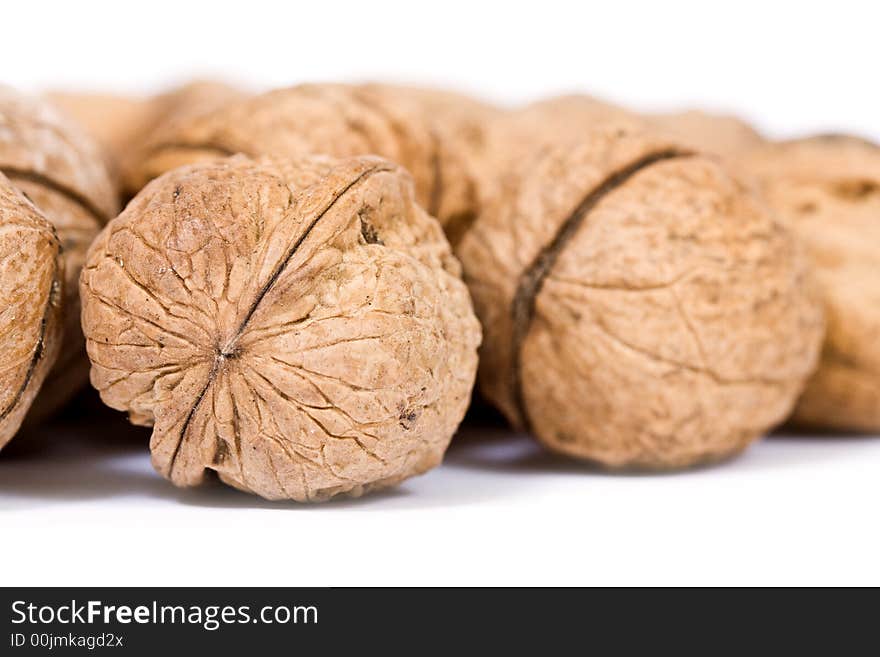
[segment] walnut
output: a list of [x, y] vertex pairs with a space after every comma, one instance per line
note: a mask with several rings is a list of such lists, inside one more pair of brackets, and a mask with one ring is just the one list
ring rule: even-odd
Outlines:
[[11, 184], [6, 177], [0, 174], [0, 300], [0, 350], [3, 366], [0, 376], [0, 449], [4, 446], [17, 431], [48, 371], [57, 356], [61, 338], [61, 305], [62, 265], [59, 259], [59, 244], [51, 225]]
[[152, 128], [156, 120], [156, 109], [150, 98], [99, 93], [91, 93], [55, 91], [46, 94], [46, 99], [75, 121], [100, 145], [106, 158], [112, 166], [116, 167], [120, 158], [135, 144], [138, 139]]
[[648, 120], [652, 126], [691, 148], [718, 155], [728, 160], [733, 160], [745, 152], [764, 143], [764, 137], [752, 126], [738, 117], [725, 114], [716, 114], [693, 110], [673, 113], [649, 115]]
[[763, 143], [763, 137], [751, 126], [737, 117], [694, 110], [665, 114], [642, 114], [590, 96], [573, 94], [549, 98], [529, 105], [517, 111], [497, 117], [488, 127], [490, 145], [484, 151], [489, 159], [484, 162], [483, 170], [488, 172], [485, 182], [491, 185], [499, 169], [504, 170], [510, 163], [527, 156], [536, 149], [536, 144], [560, 143], [577, 141], [583, 133], [601, 124], [612, 122], [624, 129], [649, 129], [663, 134], [675, 142], [692, 149], [721, 156], [728, 160]]
[[462, 236], [478, 210], [476, 156], [483, 143], [483, 125], [501, 110], [450, 93], [379, 85], [323, 85], [300, 85], [252, 97], [191, 118], [153, 136], [143, 150], [132, 186], [142, 185], [155, 176], [183, 164], [235, 154], [295, 157], [307, 154], [324, 154], [340, 157], [375, 154], [403, 164], [414, 177], [418, 202], [442, 222], [453, 244]]
[[796, 423], [835, 429], [880, 431], [880, 245], [880, 147], [855, 137], [825, 136], [765, 145], [742, 158], [741, 165], [756, 177], [770, 205], [805, 245], [820, 285], [828, 319], [828, 328], [820, 364], [796, 407], [793, 418]]
[[34, 421], [54, 411], [87, 381], [88, 367], [80, 325], [77, 281], [87, 248], [102, 226], [118, 209], [115, 191], [97, 146], [78, 127], [61, 115], [48, 102], [23, 96], [10, 89], [0, 87], [0, 171], [39, 208], [54, 226], [61, 244], [64, 274], [64, 345], [49, 379], [52, 385], [46, 385], [33, 405], [29, 419]]
[[605, 101], [586, 95], [572, 94], [552, 97], [529, 104], [515, 111], [496, 116], [486, 127], [486, 145], [482, 152], [481, 165], [481, 183], [487, 187], [493, 187], [504, 175], [499, 175], [521, 160], [529, 157], [549, 144], [577, 142], [584, 133], [590, 131], [598, 124], [607, 124], [612, 121], [622, 129], [637, 129], [647, 123], [646, 119], [633, 112]]
[[147, 185], [95, 241], [82, 275], [83, 324], [92, 365], [91, 381], [109, 406], [128, 412], [132, 423], [154, 426], [151, 447], [155, 468], [178, 486], [198, 485], [212, 469], [228, 484], [270, 499], [319, 500], [389, 486], [437, 465], [465, 411], [475, 376], [480, 331], [456, 261], [437, 223], [414, 203], [411, 179], [393, 163], [370, 157], [343, 160], [315, 157], [294, 162], [237, 157], [178, 168]]
[[717, 163], [626, 121], [599, 122], [576, 141], [549, 146], [522, 160], [501, 183], [501, 191], [462, 241], [458, 252], [485, 334], [480, 366], [481, 390], [516, 426], [530, 430], [552, 450], [616, 467], [674, 468], [719, 459], [738, 451], [788, 415], [817, 359], [823, 327], [821, 307], [807, 284], [805, 260], [788, 232], [770, 218], [764, 207]]
[[167, 131], [173, 131], [176, 124], [220, 107], [225, 104], [245, 97], [245, 92], [220, 82], [207, 80], [191, 82], [154, 97], [131, 97], [106, 94], [93, 94], [53, 92], [46, 95], [50, 100], [78, 122], [100, 144], [124, 194], [130, 199], [140, 188], [135, 169], [141, 155], [140, 150], [148, 140]]

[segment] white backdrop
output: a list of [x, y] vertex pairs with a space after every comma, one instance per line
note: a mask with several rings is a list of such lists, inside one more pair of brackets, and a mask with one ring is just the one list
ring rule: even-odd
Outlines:
[[286, 3], [275, 0], [194, 2], [156, 0], [146, 3], [77, 1], [61, 3], [14, 3], [3, 8], [2, 79], [10, 84], [36, 89], [52, 86], [136, 92], [153, 90], [193, 75], [224, 77], [257, 87], [283, 85], [306, 80], [382, 79], [444, 84], [500, 101], [524, 101], [546, 93], [581, 90], [646, 107], [674, 107], [696, 104], [739, 111], [773, 134], [783, 135], [812, 130], [844, 129], [880, 136], [878, 77], [878, 8], [874, 2], [841, 0], [831, 3], [744, 1], [733, 3], [618, 0], [614, 2], [489, 2], [449, 0], [439, 3], [400, 1]]
[[[689, 473], [657, 476], [611, 476], [543, 455], [524, 437], [497, 436], [484, 443], [477, 429], [453, 448], [445, 466], [386, 495], [317, 507], [269, 504], [231, 491], [178, 492], [151, 471], [145, 444], [149, 433], [108, 419], [100, 429], [51, 427], [30, 446], [0, 456], [0, 584], [666, 584], [880, 583], [880, 438], [776, 437], [764, 441], [733, 462]], [[580, 90], [651, 109], [697, 105], [740, 112], [774, 136], [814, 131], [849, 131], [880, 139], [879, 8], [870, 2], [803, 3], [615, 2], [351, 2], [78, 2], [49, 4], [19, 2], [2, 7], [0, 81], [27, 89], [66, 88], [142, 93], [195, 76], [225, 78], [258, 88], [304, 81], [377, 79], [447, 85], [503, 102], [528, 101], [542, 94]]]

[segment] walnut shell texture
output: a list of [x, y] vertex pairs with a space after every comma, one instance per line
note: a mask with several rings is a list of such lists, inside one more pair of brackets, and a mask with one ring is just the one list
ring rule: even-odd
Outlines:
[[60, 246], [51, 224], [12, 185], [6, 177], [0, 174], [0, 286], [0, 413], [0, 449], [4, 446], [18, 430], [48, 371], [57, 356], [61, 338], [61, 305], [62, 267], [59, 257]]
[[880, 147], [859, 138], [829, 135], [767, 145], [750, 153], [742, 159], [742, 164], [758, 181], [770, 205], [805, 245], [818, 281], [826, 308], [828, 327], [820, 364], [795, 409], [792, 422], [821, 428], [868, 431], [880, 431]]
[[772, 221], [767, 210], [714, 160], [693, 153], [637, 127], [623, 128], [620, 121], [610, 121], [582, 134], [579, 142], [554, 146], [525, 161], [503, 183], [506, 187], [463, 239], [458, 252], [485, 334], [480, 363], [481, 390], [515, 425], [529, 429], [550, 449], [614, 467], [657, 468], [681, 467], [722, 458], [739, 451], [770, 427], [786, 418], [816, 362], [823, 328], [822, 311], [807, 282], [804, 258], [788, 231]]
[[155, 135], [145, 147], [131, 185], [136, 186], [180, 165], [235, 154], [296, 157], [318, 153], [338, 157], [377, 155], [402, 164], [414, 177], [417, 199], [430, 214], [438, 218], [453, 241], [459, 239], [477, 212], [478, 196], [475, 163], [476, 154], [483, 145], [483, 125], [500, 110], [451, 93], [374, 84], [357, 85], [314, 84], [276, 90], [227, 105], [215, 111], [197, 115]]
[[155, 468], [178, 486], [197, 485], [213, 469], [225, 483], [270, 499], [319, 500], [389, 486], [437, 465], [466, 409], [474, 379], [480, 330], [455, 259], [438, 224], [414, 203], [411, 178], [394, 164], [372, 157], [338, 160], [316, 157], [293, 161], [236, 157], [179, 168], [150, 183], [96, 239], [82, 275], [83, 319], [94, 384], [110, 407], [128, 411], [133, 423], [154, 426], [151, 445]]
[[36, 420], [53, 412], [86, 383], [88, 370], [79, 318], [78, 278], [88, 247], [101, 228], [118, 210], [116, 192], [97, 145], [76, 125], [46, 101], [21, 95], [11, 89], [0, 87], [0, 171], [37, 206], [54, 227], [60, 241], [64, 275], [64, 344], [47, 385], [33, 404], [29, 420]]

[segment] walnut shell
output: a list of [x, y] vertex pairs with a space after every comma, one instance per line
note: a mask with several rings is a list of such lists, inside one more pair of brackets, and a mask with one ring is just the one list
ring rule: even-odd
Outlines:
[[529, 105], [516, 112], [500, 116], [490, 123], [488, 129], [490, 146], [485, 149], [489, 159], [484, 166], [490, 179], [513, 162], [548, 144], [578, 141], [583, 133], [599, 125], [612, 122], [624, 129], [651, 129], [690, 149], [717, 155], [729, 160], [742, 153], [763, 143], [763, 137], [749, 124], [735, 116], [709, 113], [695, 110], [664, 114], [641, 114], [590, 96], [574, 94], [549, 98]]
[[48, 99], [74, 119], [100, 144], [121, 189], [126, 197], [133, 196], [142, 187], [135, 170], [145, 143], [155, 135], [174, 130], [177, 123], [217, 109], [226, 103], [244, 98], [245, 92], [218, 81], [200, 80], [191, 82], [154, 97], [130, 97], [105, 94], [93, 94], [54, 92], [47, 94]]
[[16, 432], [57, 356], [61, 338], [61, 307], [62, 265], [59, 259], [60, 246], [51, 224], [11, 184], [6, 177], [0, 173], [0, 301], [0, 358], [2, 365], [0, 372], [0, 449], [4, 446]]
[[82, 275], [83, 324], [92, 365], [91, 380], [109, 406], [128, 412], [133, 423], [154, 426], [151, 445], [155, 468], [179, 487], [196, 485], [213, 469], [225, 483], [270, 499], [318, 500], [388, 486], [437, 465], [466, 409], [475, 376], [480, 331], [460, 271], [438, 224], [414, 203], [411, 179], [397, 166], [378, 158], [253, 161], [240, 156], [176, 169], [149, 184], [94, 242]]
[[717, 163], [637, 128], [611, 121], [582, 134], [578, 143], [555, 146], [523, 163], [504, 182], [505, 190], [465, 237], [458, 250], [485, 334], [480, 363], [481, 390], [515, 425], [529, 429], [552, 450], [616, 467], [674, 468], [722, 458], [738, 451], [787, 416], [816, 362], [823, 327], [821, 307], [810, 293], [803, 256], [787, 231], [771, 220], [767, 211]]
[[499, 110], [450, 93], [379, 85], [341, 85], [325, 84], [299, 86], [270, 92], [227, 105], [215, 111], [193, 117], [155, 135], [144, 148], [131, 185], [137, 186], [180, 165], [235, 154], [295, 157], [311, 154], [324, 154], [340, 157], [375, 154], [402, 164], [414, 176], [417, 198], [430, 214], [440, 220], [454, 241], [464, 233], [477, 210], [478, 201], [475, 163], [476, 153], [482, 146], [482, 125]]
[[880, 147], [855, 137], [824, 136], [766, 145], [742, 158], [742, 166], [755, 176], [770, 205], [805, 245], [819, 283], [828, 319], [828, 327], [820, 364], [795, 409], [793, 419], [795, 423], [834, 429], [880, 431], [880, 262]]
[[46, 94], [46, 99], [73, 119], [99, 144], [108, 160], [115, 167], [120, 156], [132, 147], [135, 142], [152, 127], [156, 119], [156, 109], [150, 98], [99, 93], [89, 93], [54, 91]]
[[39, 208], [54, 226], [62, 247], [61, 256], [64, 263], [64, 345], [46, 386], [32, 406], [29, 420], [36, 420], [53, 412], [87, 382], [88, 369], [79, 317], [78, 277], [88, 247], [103, 224], [118, 211], [116, 193], [98, 147], [79, 127], [62, 115], [49, 102], [24, 96], [8, 88], [0, 87], [0, 171]]
[[764, 138], [754, 127], [740, 118], [732, 115], [709, 113], [697, 110], [690, 110], [674, 113], [650, 115], [647, 120], [655, 128], [670, 136], [678, 142], [690, 148], [718, 155], [728, 160], [733, 160], [743, 153], [764, 143]]
[[637, 129], [646, 123], [646, 119], [621, 107], [587, 95], [571, 94], [552, 97], [529, 104], [515, 111], [496, 116], [485, 128], [487, 146], [483, 149], [480, 163], [481, 183], [486, 188], [492, 188], [498, 183], [503, 174], [522, 160], [531, 157], [538, 151], [551, 145], [575, 142], [597, 125], [607, 125], [612, 122], [624, 129]]

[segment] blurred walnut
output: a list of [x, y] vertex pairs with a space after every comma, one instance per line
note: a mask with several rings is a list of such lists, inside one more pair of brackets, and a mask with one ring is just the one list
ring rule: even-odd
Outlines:
[[476, 156], [483, 143], [483, 125], [500, 111], [467, 98], [448, 93], [382, 85], [342, 85], [326, 84], [300, 86], [271, 92], [226, 105], [217, 110], [176, 122], [170, 129], [155, 132], [143, 150], [130, 185], [136, 188], [154, 177], [180, 165], [235, 154], [293, 157], [311, 154], [325, 154], [340, 157], [375, 154], [402, 164], [414, 176], [417, 200], [442, 223], [453, 243], [463, 234], [478, 209]]
[[50, 223], [0, 173], [0, 361], [0, 449], [4, 446], [17, 431], [57, 354], [61, 338], [61, 264], [59, 260], [59, 244]]
[[646, 119], [621, 107], [587, 95], [573, 94], [552, 97], [529, 104], [514, 111], [499, 115], [486, 125], [486, 146], [482, 151], [480, 160], [481, 188], [485, 196], [493, 195], [504, 174], [524, 159], [533, 158], [536, 153], [553, 145], [577, 142], [597, 125], [608, 124], [611, 120], [622, 129], [637, 129], [645, 124]]
[[573, 94], [553, 97], [528, 105], [520, 110], [499, 116], [489, 124], [489, 145], [486, 149], [482, 169], [486, 183], [491, 187], [498, 174], [522, 159], [551, 144], [571, 143], [579, 141], [582, 135], [597, 126], [614, 122], [620, 129], [651, 129], [688, 148], [730, 159], [746, 150], [762, 144], [764, 139], [754, 128], [737, 117], [694, 110], [667, 114], [641, 114], [590, 96]]
[[805, 282], [805, 263], [788, 232], [770, 219], [764, 208], [716, 162], [657, 137], [628, 117], [617, 116], [581, 133], [577, 140], [542, 147], [533, 158], [523, 157], [503, 180], [494, 201], [461, 242], [459, 253], [485, 334], [480, 363], [481, 389], [515, 425], [527, 428], [551, 449], [611, 466], [676, 467], [722, 458], [738, 451], [788, 415], [816, 361], [823, 328], [821, 308]]
[[137, 166], [143, 145], [155, 136], [173, 129], [178, 123], [214, 110], [229, 102], [245, 98], [245, 93], [234, 87], [215, 81], [194, 81], [154, 97], [130, 97], [105, 94], [92, 94], [57, 92], [48, 94], [49, 99], [77, 121], [101, 145], [125, 197], [133, 196], [142, 186], [133, 170]]
[[770, 205], [806, 246], [819, 281], [828, 319], [828, 328], [819, 368], [811, 379], [795, 410], [793, 421], [825, 428], [880, 431], [880, 147], [857, 138], [828, 136], [767, 145], [742, 158], [742, 165], [756, 177]]
[[37, 206], [54, 226], [61, 244], [61, 256], [64, 263], [64, 342], [58, 359], [46, 385], [33, 405], [29, 419], [35, 420], [54, 411], [86, 383], [88, 370], [79, 318], [78, 279], [87, 248], [102, 226], [118, 209], [115, 191], [96, 144], [47, 102], [21, 95], [11, 89], [0, 87], [0, 171]]
[[46, 94], [47, 99], [66, 114], [73, 119], [97, 141], [111, 165], [115, 167], [120, 156], [130, 149], [134, 143], [152, 127], [156, 120], [156, 109], [150, 98], [99, 93], [89, 93], [56, 91]]
[[648, 120], [651, 125], [687, 147], [723, 157], [727, 160], [733, 160], [747, 150], [761, 145], [765, 139], [751, 125], [739, 118], [731, 115], [707, 113], [699, 110], [689, 110], [675, 113], [649, 115]]
[[393, 164], [376, 158], [253, 161], [241, 156], [173, 170], [148, 185], [95, 241], [82, 276], [83, 324], [92, 365], [92, 382], [108, 405], [128, 412], [133, 423], [154, 426], [151, 447], [155, 468], [178, 486], [197, 485], [211, 469], [226, 483], [271, 499], [319, 500], [391, 485], [437, 465], [466, 409], [476, 370], [476, 353], [480, 332], [460, 271], [438, 224], [414, 203], [411, 179]]

